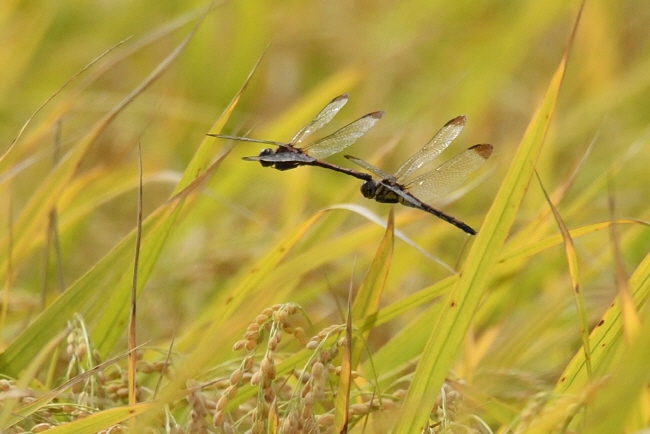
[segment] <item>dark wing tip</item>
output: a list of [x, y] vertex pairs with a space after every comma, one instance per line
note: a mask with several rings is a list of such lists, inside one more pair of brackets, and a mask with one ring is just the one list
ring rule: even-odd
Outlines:
[[351, 155], [346, 155], [348, 154], [344, 155], [344, 159], [345, 158], [349, 160], [355, 158], [357, 158]]
[[492, 153], [494, 147], [490, 144], [478, 144], [468, 148], [472, 150], [477, 154], [484, 159], [488, 159]]
[[381, 119], [384, 114], [384, 111], [376, 111], [378, 112], [374, 112], [367, 115], [365, 116], [368, 116], [372, 117], [376, 119]]
[[349, 99], [349, 95], [347, 94], [342, 94], [333, 99], [332, 102], [338, 101], [345, 100]]
[[447, 122], [445, 126], [455, 125], [453, 126], [464, 126], [466, 122], [466, 116], [464, 115], [460, 115]]

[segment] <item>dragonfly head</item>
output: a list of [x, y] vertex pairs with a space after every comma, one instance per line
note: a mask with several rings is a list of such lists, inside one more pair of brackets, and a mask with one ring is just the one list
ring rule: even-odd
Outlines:
[[[269, 148], [265, 148], [260, 152], [258, 156], [261, 157], [269, 156], [274, 154], [274, 150]], [[269, 167], [274, 165], [275, 163], [267, 161], [260, 161], [260, 164], [264, 167]]]
[[372, 199], [375, 197], [378, 186], [378, 184], [373, 180], [368, 180], [363, 183], [360, 190], [362, 194], [365, 198]]

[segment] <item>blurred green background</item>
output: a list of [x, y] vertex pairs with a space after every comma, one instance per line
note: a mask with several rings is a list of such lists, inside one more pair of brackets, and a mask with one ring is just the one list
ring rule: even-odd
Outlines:
[[[468, 125], [441, 161], [476, 143], [492, 143], [496, 151], [468, 187], [433, 204], [478, 229], [560, 58], [578, 10], [579, 2], [515, 1], [219, 1], [167, 72], [120, 115], [95, 141], [76, 175], [77, 183], [58, 200], [63, 288], [85, 273], [136, 226], [138, 142], [143, 148], [145, 215], [165, 202], [208, 131], [241, 86], [263, 51], [265, 55], [222, 133], [285, 142], [337, 94], [350, 93], [350, 102], [323, 131], [324, 135], [372, 111], [385, 110], [384, 119], [346, 151], [391, 172], [429, 140], [447, 120], [464, 113]], [[0, 233], [6, 240], [9, 222], [16, 218], [48, 172], [106, 112], [133, 90], [189, 32], [207, 6], [206, 2], [107, 1], [89, 2], [47, 2], [6, 0], [0, 8], [0, 132], [6, 150], [24, 123], [48, 97], [93, 59], [122, 40], [128, 40], [79, 77], [39, 113], [5, 158], [2, 168]], [[647, 1], [596, 0], [587, 2], [570, 57], [557, 111], [537, 169], [548, 191], [571, 185], [558, 206], [569, 229], [610, 219], [609, 195], [616, 201], [615, 217], [649, 218], [650, 7]], [[320, 208], [345, 203], [360, 205], [386, 219], [390, 206], [365, 200], [358, 191], [359, 181], [314, 167], [278, 172], [240, 159], [260, 152], [260, 145], [238, 143], [177, 223], [139, 300], [139, 331], [141, 340], [167, 340], [175, 330], [179, 335], [231, 290], [264, 254]], [[580, 346], [563, 247], [555, 246], [500, 273], [478, 329], [499, 325], [499, 334], [479, 364], [486, 369], [519, 369], [548, 384]], [[295, 301], [303, 305], [318, 325], [340, 322], [348, 288], [359, 286], [384, 230], [353, 211], [333, 210], [297, 244], [286, 260], [333, 247], [327, 242], [340, 239], [351, 248], [321, 253], [334, 258], [312, 269], [288, 269], [287, 287], [267, 287], [264, 293], [268, 303]], [[58, 295], [57, 260], [50, 253], [46, 271], [43, 238], [47, 222], [40, 222], [29, 255], [14, 265], [3, 341], [6, 346], [46, 304]], [[396, 206], [396, 227], [426, 251], [457, 269], [461, 263], [468, 236], [424, 212]], [[609, 235], [604, 230], [575, 240], [583, 268], [590, 319], [598, 319], [615, 294]], [[388, 304], [450, 275], [448, 271], [402, 241], [397, 241], [383, 304]], [[649, 251], [650, 239], [642, 225], [620, 226], [623, 263], [630, 273]], [[513, 234], [549, 209], [535, 180], [522, 206]], [[371, 348], [379, 348], [413, 318], [396, 319], [372, 337]], [[509, 359], [507, 343], [526, 336], [538, 336], [540, 345]], [[260, 311], [257, 302], [248, 310], [236, 314], [241, 328]], [[548, 215], [537, 234], [539, 238], [559, 231]], [[531, 322], [547, 319], [545, 331], [532, 334]], [[233, 143], [214, 141], [215, 156], [225, 151]], [[107, 70], [82, 89], [83, 82], [104, 66]], [[341, 154], [327, 161], [351, 167]], [[352, 234], [365, 230], [368, 237], [353, 242]], [[508, 386], [493, 379], [485, 381], [495, 388]], [[98, 289], [98, 296], [110, 297], [109, 287]], [[510, 249], [523, 248], [528, 240], [518, 240]], [[233, 326], [232, 342], [244, 331]], [[529, 384], [521, 386], [527, 393], [538, 390]], [[61, 115], [67, 97], [73, 105]]]

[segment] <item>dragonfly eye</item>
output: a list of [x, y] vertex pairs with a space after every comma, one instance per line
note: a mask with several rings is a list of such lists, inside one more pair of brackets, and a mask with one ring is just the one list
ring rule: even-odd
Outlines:
[[370, 198], [370, 199], [374, 198], [376, 193], [377, 187], [377, 183], [371, 180], [372, 181], [367, 181], [362, 184], [361, 189], [362, 195], [366, 198]]
[[[259, 157], [264, 157], [271, 156], [275, 154], [274, 150], [269, 148], [265, 148], [259, 153]], [[273, 167], [275, 163], [276, 162], [265, 161], [261, 160], [260, 163], [263, 167]]]
[[268, 156], [273, 155], [274, 151], [273, 150], [269, 148], [264, 148], [259, 154], [260, 157], [264, 156]]

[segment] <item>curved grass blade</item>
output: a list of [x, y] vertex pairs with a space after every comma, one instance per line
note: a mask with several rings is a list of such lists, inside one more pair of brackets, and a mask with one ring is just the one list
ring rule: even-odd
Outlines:
[[[59, 297], [51, 305], [0, 354], [0, 371], [16, 377], [34, 356], [28, 348], [40, 348], [58, 331], [63, 328], [67, 320], [77, 313], [92, 318], [102, 317], [93, 331], [93, 337], [97, 348], [105, 354], [112, 345], [107, 345], [122, 334], [123, 328], [115, 325], [115, 321], [101, 316], [102, 311], [105, 315], [123, 317], [122, 311], [116, 312], [106, 304], [118, 303], [127, 306], [130, 283], [128, 277], [132, 271], [129, 266], [133, 258], [129, 254], [132, 250], [135, 238], [134, 230], [83, 276], [75, 282]], [[178, 195], [155, 211], [143, 223], [142, 229], [144, 244], [141, 256], [143, 265], [140, 269], [140, 278], [139, 289], [144, 284], [155, 256], [151, 251], [158, 252], [164, 239], [159, 234], [171, 225], [183, 199], [198, 186], [198, 182], [185, 189], [185, 195]], [[114, 292], [109, 298], [104, 292], [105, 288], [113, 288]], [[148, 243], [149, 237], [154, 237], [158, 243]], [[102, 327], [102, 318], [109, 323]], [[205, 178], [200, 176], [199, 181]]]
[[136, 327], [137, 321], [137, 303], [139, 262], [141, 250], [143, 210], [142, 209], [143, 178], [142, 155], [142, 148], [141, 143], [138, 143], [138, 179], [137, 212], [136, 223], [135, 248], [133, 266], [133, 275], [131, 283], [129, 317], [127, 334], [129, 355], [127, 359], [128, 363], [127, 375], [128, 379], [128, 404], [132, 405], [136, 403], [136, 365], [137, 359], [134, 350], [137, 345]]
[[[604, 373], [611, 362], [611, 358], [620, 346], [625, 344], [623, 337], [621, 301], [618, 295], [590, 335], [590, 343], [593, 350], [591, 359], [593, 371], [597, 374]], [[580, 393], [588, 382], [589, 378], [587, 374], [582, 348], [574, 356], [561, 376], [555, 388], [555, 393], [562, 394]], [[650, 296], [650, 254], [648, 254], [629, 279], [629, 286], [637, 309], [645, 303]]]
[[[391, 263], [394, 245], [394, 212], [391, 207], [385, 234], [378, 249], [354, 301], [352, 308], [351, 315], [353, 320], [364, 318], [377, 312], [380, 300], [389, 271]], [[352, 369], [356, 369], [363, 346], [362, 341], [353, 345], [351, 362]], [[368, 337], [366, 332], [364, 338]]]
[[[62, 102], [49, 114], [45, 120], [36, 126], [34, 131], [30, 132], [23, 141], [27, 146], [18, 147], [11, 145], [0, 159], [0, 182], [12, 177], [41, 157], [46, 154], [42, 152], [36, 152], [36, 158], [30, 157], [17, 161], [21, 156], [16, 152], [19, 148], [23, 154], [29, 153], [30, 147], [42, 140], [45, 136], [50, 135], [53, 127], [64, 115], [70, 111], [82, 93], [94, 83], [105, 73], [116, 65], [144, 47], [162, 39], [197, 17], [198, 11], [191, 11], [180, 17], [174, 19], [135, 42], [115, 57], [110, 58], [88, 77]], [[22, 128], [13, 143], [18, 141], [24, 132]], [[65, 87], [74, 77], [64, 84]], [[61, 91], [57, 90], [53, 96]], [[39, 107], [38, 111], [43, 109]]]
[[[185, 198], [199, 186], [205, 178], [212, 174], [227, 155], [228, 151], [222, 155], [207, 169], [203, 169], [207, 164], [213, 151], [211, 145], [214, 139], [204, 138], [174, 191], [174, 195], [168, 203], [173, 204], [179, 203], [168, 214], [164, 213], [156, 223], [156, 229], [146, 240], [141, 254], [142, 264], [138, 286], [140, 292], [144, 286], [181, 210]], [[95, 328], [93, 336], [97, 347], [104, 352], [108, 352], [121, 335], [120, 319], [126, 311], [128, 302], [129, 280], [127, 271], [115, 289], [115, 294], [109, 301], [112, 308], [104, 309], [102, 317]], [[240, 89], [229, 105], [216, 122], [211, 131], [220, 129], [225, 124], [261, 61], [263, 54], [257, 61]]]
[[356, 318], [363, 318], [376, 313], [379, 306], [379, 301], [384, 290], [393, 254], [395, 219], [393, 208], [391, 208], [384, 236], [354, 301], [354, 305], [348, 307], [348, 314], [346, 330], [346, 345], [344, 349], [335, 408], [335, 426], [336, 432], [347, 432], [348, 412], [350, 400], [351, 369], [356, 369], [369, 331], [362, 332], [356, 340], [352, 342], [352, 320]]
[[[77, 145], [48, 175], [37, 190], [31, 197], [15, 224], [13, 232], [14, 237], [14, 251], [17, 258], [25, 256], [30, 247], [31, 241], [30, 234], [38, 233], [37, 226], [44, 225], [58, 198], [62, 195], [70, 181], [83, 161], [90, 147], [111, 122], [137, 97], [156, 81], [171, 65], [187, 45], [195, 33], [201, 21], [200, 20], [188, 35], [150, 74], [145, 80], [128, 94], [123, 100], [101, 119], [97, 125], [79, 141]], [[7, 236], [0, 243], [0, 250], [6, 251]]]
[[[326, 263], [347, 254], [353, 253], [358, 247], [371, 242], [375, 236], [376, 230], [371, 224], [359, 229], [353, 230], [349, 234], [326, 241], [318, 245], [280, 263], [265, 275], [261, 276], [260, 283], [262, 290], [275, 291], [280, 287], [288, 286], [287, 276], [295, 276], [297, 280], [303, 274], [317, 269]], [[183, 336], [195, 336], [202, 333], [208, 323], [212, 323], [213, 312], [221, 308], [223, 300], [218, 299], [205, 311], [210, 313], [196, 320], [195, 325], [185, 332]], [[325, 210], [336, 209], [349, 209], [362, 215], [381, 227], [386, 228], [386, 224], [377, 216], [356, 205], [349, 205], [343, 204], [326, 208]], [[457, 272], [446, 264], [422, 249], [400, 231], [394, 230], [395, 236], [410, 245], [427, 258], [439, 264], [451, 273]], [[189, 346], [193, 347], [197, 344], [192, 340], [191, 344], [183, 338], [179, 338], [178, 348], [182, 350]], [[300, 270], [300, 275], [296, 275], [296, 270]]]
[[[215, 171], [229, 153], [225, 153], [211, 165], [208, 169], [195, 179], [182, 191], [174, 196], [155, 213], [149, 216], [145, 222], [151, 224], [151, 232], [146, 232], [143, 224], [143, 245], [140, 257], [139, 277], [137, 286], [140, 293], [151, 272], [160, 253], [182, 209], [186, 199], [194, 192], [203, 181]], [[94, 304], [95, 311], [89, 311], [93, 316], [98, 316], [99, 320], [93, 331], [93, 339], [100, 354], [108, 354], [123, 332], [123, 321], [129, 306], [132, 270], [127, 267], [118, 282], [113, 288], [112, 296], [101, 304]], [[134, 243], [136, 234], [133, 230], [128, 237]]]
[[[614, 266], [614, 280], [618, 292], [618, 296], [621, 302], [624, 334], [627, 342], [632, 341], [634, 337], [638, 332], [640, 325], [639, 315], [627, 283], [628, 279], [623, 262], [618, 233], [615, 224], [609, 227], [610, 242]], [[609, 176], [608, 183], [609, 196], [608, 200], [611, 219], [614, 220], [615, 210], [615, 205], [613, 179]]]
[[437, 392], [440, 388], [451, 366], [490, 278], [490, 274], [497, 262], [499, 253], [514, 221], [517, 211], [533, 173], [534, 167], [542, 148], [555, 107], [566, 68], [566, 64], [580, 17], [579, 13], [565, 51], [538, 110], [529, 125], [493, 204], [489, 211], [483, 226], [471, 248], [457, 284], [447, 299], [442, 314], [433, 330], [414, 375], [395, 425], [394, 432], [400, 434], [408, 434], [420, 431], [425, 423], [436, 399]]
[[[85, 275], [76, 282], [30, 325], [0, 356], [0, 370], [16, 376], [31, 359], [29, 348], [38, 348], [60, 330], [73, 313], [85, 313], [101, 311], [105, 307], [105, 296], [100, 291], [107, 287], [112, 287], [117, 276], [122, 274], [131, 259], [126, 253], [126, 249], [131, 245], [133, 233], [128, 236]], [[88, 148], [113, 119], [164, 72], [187, 45], [198, 28], [199, 22], [188, 35], [157, 67], [148, 77], [102, 119], [100, 123], [83, 138], [77, 146], [48, 176], [44, 181], [41, 188], [34, 194], [15, 226], [15, 234], [21, 237], [19, 246], [23, 253], [28, 249], [30, 240], [25, 234], [34, 233], [34, 226], [40, 221], [44, 221], [58, 198], [66, 188], [86, 154]], [[142, 228], [144, 233], [160, 224], [156, 219], [157, 213], [153, 213]], [[153, 259], [152, 255], [143, 255], [144, 269], [153, 265], [148, 259]], [[122, 328], [108, 328], [114, 334], [121, 334]], [[167, 205], [158, 210], [164, 215], [169, 210]], [[118, 302], [118, 297], [109, 297], [110, 301]], [[147, 276], [148, 272], [142, 272], [143, 283]], [[170, 208], [174, 209], [179, 202], [175, 201]], [[100, 342], [96, 340], [97, 348], [101, 348]], [[170, 219], [163, 219], [171, 226]], [[122, 314], [120, 310], [112, 314]]]
[[[379, 305], [379, 301], [384, 290], [393, 255], [395, 221], [394, 210], [391, 208], [386, 227], [386, 231], [373, 260], [354, 301], [352, 308], [352, 319], [357, 319], [364, 318], [377, 312]], [[355, 345], [354, 348], [352, 362], [352, 368], [356, 367], [361, 349], [363, 345]]]
[[[498, 263], [520, 260], [534, 255], [564, 242], [561, 234], [555, 234], [546, 237], [521, 246], [521, 243], [516, 243], [517, 249], [505, 249], [500, 258]], [[646, 222], [639, 220], [625, 219], [620, 220], [599, 222], [575, 228], [569, 230], [569, 234], [573, 239], [605, 229], [614, 224], [637, 224], [646, 226], [650, 226], [650, 222]]]
[[[352, 211], [364, 217], [370, 221], [386, 229], [387, 225], [381, 217], [364, 207], [354, 204], [339, 204], [325, 208], [328, 209], [343, 209]], [[457, 271], [437, 257], [427, 252], [404, 234], [401, 230], [394, 229], [394, 236], [401, 240], [416, 250], [430, 260], [436, 263], [452, 274]]]
[[31, 122], [41, 110], [73, 81], [100, 60], [112, 51], [123, 44], [131, 38], [131, 35], [111, 47], [95, 58], [70, 78], [38, 107], [27, 120], [20, 129], [16, 136], [12, 141], [10, 145], [0, 157], [0, 168], [6, 155], [11, 152], [12, 149], [15, 144], [21, 137], [23, 133]]
[[589, 378], [592, 378], [591, 359], [591, 351], [589, 341], [589, 324], [581, 282], [578, 260], [574, 244], [568, 229], [565, 224], [559, 212], [549, 197], [537, 172], [535, 172], [539, 184], [553, 214], [561, 233], [563, 240], [575, 299], [580, 325], [580, 334], [582, 339], [584, 352], [585, 364]]
[[[174, 194], [179, 192], [192, 182], [196, 175], [203, 172], [211, 159], [214, 151], [213, 149], [215, 140], [214, 136], [205, 136], [198, 149], [195, 153], [187, 167], [182, 178], [174, 192]], [[255, 63], [245, 80], [242, 86], [221, 115], [209, 130], [209, 134], [218, 134], [226, 123], [247, 87], [252, 77], [256, 71], [265, 53], [264, 51]]]

